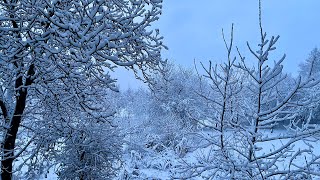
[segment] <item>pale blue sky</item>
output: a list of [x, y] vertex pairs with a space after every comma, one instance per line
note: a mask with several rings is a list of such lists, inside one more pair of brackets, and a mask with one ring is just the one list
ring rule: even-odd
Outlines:
[[[187, 67], [192, 67], [194, 59], [198, 61], [206, 62], [210, 60], [217, 62], [223, 62], [226, 53], [221, 34], [221, 29], [224, 28], [225, 32], [229, 33], [231, 25], [234, 22], [234, 44], [240, 48], [242, 54], [246, 56], [248, 60], [252, 60], [246, 47], [246, 41], [249, 41], [254, 48], [259, 40], [258, 11], [258, 0], [164, 0], [163, 7], [163, 13], [158, 22], [153, 26], [160, 29], [160, 33], [165, 37], [164, 42], [169, 47], [168, 51], [163, 52], [163, 57], [171, 60], [178, 64]], [[295, 75], [298, 69], [298, 64], [308, 57], [309, 52], [315, 47], [320, 47], [320, 9], [320, 0], [263, 0], [262, 5], [263, 13], [262, 17], [264, 30], [270, 35], [281, 35], [277, 45], [277, 49], [272, 57], [276, 58], [281, 56], [285, 52], [287, 57], [284, 63], [285, 71], [289, 72]], [[122, 71], [118, 73], [119, 82], [121, 89], [129, 87], [136, 87], [141, 85], [131, 79], [127, 73]]]

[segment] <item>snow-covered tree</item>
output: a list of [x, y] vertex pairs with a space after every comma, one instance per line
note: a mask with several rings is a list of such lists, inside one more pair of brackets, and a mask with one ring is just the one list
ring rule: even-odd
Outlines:
[[[122, 0], [100, 1], [85, 0], [81, 1], [65, 0], [50, 1], [40, 0], [31, 1], [25, 0], [6, 0], [1, 3], [0, 22], [0, 87], [1, 127], [1, 179], [11, 179], [13, 171], [13, 161], [19, 157], [23, 152], [27, 152], [28, 146], [37, 146], [34, 142], [41, 137], [46, 135], [47, 144], [42, 144], [40, 148], [52, 143], [60, 137], [64, 137], [64, 126], [68, 126], [68, 122], [81, 118], [71, 118], [76, 114], [85, 114], [89, 119], [93, 119], [97, 122], [106, 122], [111, 114], [103, 112], [108, 106], [96, 98], [96, 93], [105, 93], [97, 91], [96, 87], [115, 90], [114, 81], [107, 72], [121, 66], [132, 69], [136, 72], [140, 69], [145, 70], [157, 66], [160, 61], [160, 51], [163, 46], [158, 31], [153, 32], [149, 26], [158, 19], [161, 12], [161, 1], [149, 0], [140, 1], [132, 0]], [[37, 124], [44, 125], [37, 128]], [[30, 158], [35, 157], [33, 152]], [[59, 128], [61, 132], [57, 133]]]
[[[315, 140], [320, 131], [318, 127], [310, 124], [308, 119], [304, 121], [298, 116], [302, 108], [300, 107], [308, 107], [314, 98], [309, 96], [301, 96], [305, 90], [317, 84], [317, 81], [309, 77], [303, 80], [299, 76], [295, 81], [294, 85], [284, 93], [280, 91], [282, 82], [287, 80], [287, 75], [282, 72], [283, 68], [282, 62], [284, 61], [285, 55], [279, 60], [274, 61], [274, 65], [268, 64], [270, 60], [270, 54], [276, 49], [275, 45], [279, 38], [279, 36], [268, 39], [266, 34], [263, 30], [261, 22], [261, 3], [259, 16], [260, 22], [260, 34], [261, 40], [258, 46], [258, 50], [254, 51], [248, 42], [247, 45], [252, 55], [257, 61], [255, 68], [250, 68], [247, 64], [244, 57], [239, 53], [241, 58], [241, 62], [238, 67], [247, 73], [250, 78], [250, 85], [246, 87], [245, 91], [250, 92], [251, 95], [246, 99], [246, 113], [247, 125], [242, 126], [243, 128], [238, 135], [240, 144], [236, 153], [239, 154], [239, 158], [242, 163], [246, 164], [246, 168], [239, 168], [241, 176], [253, 179], [257, 178], [266, 179], [278, 177], [287, 179], [290, 178], [296, 178], [300, 176], [318, 175], [317, 171], [314, 167], [319, 161], [319, 157], [314, 154], [315, 150], [309, 142]], [[273, 133], [274, 128], [280, 123], [285, 125], [285, 130]], [[305, 149], [294, 149], [297, 142], [304, 143], [306, 147]], [[262, 147], [269, 143], [272, 147], [267, 151]], [[288, 165], [279, 166], [279, 164], [284, 162]], [[280, 145], [277, 141], [281, 141]]]
[[[312, 78], [316, 80], [320, 80], [320, 51], [316, 48], [314, 48], [310, 53], [308, 58], [303, 62], [300, 64], [300, 68], [299, 73], [303, 79]], [[320, 116], [320, 99], [318, 99], [318, 101], [314, 103], [314, 107], [312, 112], [311, 123], [315, 123], [319, 124]], [[311, 95], [319, 97], [320, 95], [320, 83], [304, 92], [303, 96], [311, 96]], [[302, 113], [302, 117], [304, 117], [308, 116], [309, 112], [308, 108]]]
[[195, 73], [190, 69], [185, 69], [181, 67], [174, 66], [173, 64], [167, 63], [161, 74], [158, 74], [153, 77], [153, 82], [150, 86], [151, 90], [150, 115], [151, 123], [155, 125], [153, 132], [157, 132], [163, 136], [168, 140], [169, 144], [179, 141], [183, 132], [189, 132], [196, 128], [197, 123], [194, 119], [199, 116], [199, 111], [201, 111], [204, 106], [201, 98], [197, 95], [197, 91], [199, 91], [201, 83]]
[[[259, 2], [260, 42], [256, 51], [247, 43], [248, 48], [252, 56], [256, 61], [256, 66], [252, 67], [238, 50], [240, 61], [235, 66], [244, 78], [241, 92], [236, 90], [240, 88], [231, 89], [233, 78], [227, 74], [232, 72], [233, 59], [228, 58], [226, 65], [221, 65], [223, 73], [219, 74], [215, 67], [205, 70], [216, 89], [215, 97], [203, 96], [216, 104], [217, 113], [213, 117], [218, 123], [211, 127], [212, 131], [203, 133], [200, 140], [200, 158], [197, 162], [184, 160], [179, 170], [183, 177], [188, 178], [199, 176], [209, 179], [221, 178], [234, 179], [308, 179], [320, 175], [317, 168], [320, 158], [313, 143], [318, 143], [320, 130], [319, 126], [310, 123], [310, 115], [303, 119], [300, 115], [303, 110], [312, 108], [313, 102], [317, 100], [315, 93], [305, 94], [305, 91], [313, 87], [319, 82], [310, 76], [303, 78], [299, 77], [294, 80], [282, 72], [283, 68], [282, 63], [285, 59], [285, 55], [272, 64], [270, 55], [276, 49], [275, 45], [280, 36], [268, 38], [262, 27], [261, 16], [261, 0]], [[238, 103], [236, 109], [240, 109], [239, 113], [227, 115], [228, 110], [232, 107], [230, 102], [237, 91], [240, 96], [235, 96]], [[241, 122], [235, 123], [231, 119], [240, 115]], [[313, 65], [311, 65], [308, 74], [311, 74]], [[227, 49], [233, 47], [229, 45]]]
[[[144, 146], [145, 140], [148, 133], [148, 127], [152, 125], [152, 120], [149, 119], [150, 92], [146, 89], [141, 88], [137, 89], [130, 89], [130, 88], [125, 91], [120, 93], [120, 98], [117, 99], [118, 103], [118, 110], [119, 110], [115, 116], [116, 123], [119, 127], [124, 136], [124, 139], [127, 147], [123, 153], [129, 153], [127, 152], [133, 149], [136, 150], [142, 149], [138, 146]], [[138, 149], [135, 147], [139, 147]]]
[[320, 66], [320, 50], [319, 52], [318, 48], [314, 48], [310, 53], [308, 58], [303, 62], [299, 65], [300, 69], [299, 71], [300, 75], [304, 78], [308, 78], [308, 76], [311, 76], [317, 79], [319, 79], [320, 71], [319, 72]]
[[239, 71], [234, 66], [236, 58], [232, 57], [233, 39], [233, 25], [231, 31], [230, 42], [227, 43], [224, 32], [222, 31], [223, 41], [224, 39], [227, 54], [226, 63], [213, 65], [210, 60], [207, 68], [202, 62], [201, 65], [205, 74], [198, 79], [204, 78], [211, 88], [207, 89], [202, 88], [197, 94], [207, 106], [206, 111], [202, 111], [201, 119], [195, 119], [200, 124], [207, 129], [205, 131], [197, 134], [200, 141], [198, 148], [204, 149], [208, 149], [203, 155], [198, 157], [196, 163], [190, 164], [184, 162], [178, 172], [184, 177], [190, 178], [199, 176], [209, 178], [231, 178], [231, 172], [235, 170], [233, 159], [233, 148], [235, 148], [232, 134], [239, 130], [237, 126], [241, 125], [240, 119], [244, 118], [241, 115], [240, 93], [242, 89], [242, 81]]

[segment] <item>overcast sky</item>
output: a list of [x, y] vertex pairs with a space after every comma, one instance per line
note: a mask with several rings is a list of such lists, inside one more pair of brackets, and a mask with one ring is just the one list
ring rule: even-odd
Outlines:
[[[234, 43], [249, 61], [253, 60], [246, 47], [246, 42], [249, 41], [254, 48], [259, 40], [258, 7], [258, 0], [164, 0], [162, 17], [153, 27], [160, 29], [160, 33], [165, 37], [164, 42], [169, 47], [168, 51], [163, 52], [163, 57], [183, 66], [188, 67], [193, 67], [193, 60], [205, 62], [209, 61], [224, 62], [226, 53], [221, 34], [222, 27], [227, 35], [230, 31], [231, 24], [234, 23]], [[307, 58], [311, 50], [315, 47], [320, 47], [320, 0], [262, 0], [263, 12], [262, 17], [263, 27], [269, 36], [275, 35], [281, 35], [277, 45], [277, 49], [272, 57], [276, 59], [281, 57], [285, 53], [287, 57], [284, 63], [285, 71], [296, 75], [298, 70], [298, 64]], [[127, 73], [122, 71], [117, 73], [121, 90], [130, 87], [135, 88], [141, 85], [131, 79]]]

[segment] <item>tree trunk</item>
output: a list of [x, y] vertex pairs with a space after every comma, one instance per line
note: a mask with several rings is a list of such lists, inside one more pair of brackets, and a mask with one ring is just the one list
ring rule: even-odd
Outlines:
[[3, 160], [1, 165], [2, 175], [1, 173], [2, 180], [8, 180], [12, 178], [12, 168], [14, 157], [14, 152], [16, 136], [21, 122], [21, 116], [25, 108], [26, 102], [26, 98], [27, 92], [25, 91], [26, 92], [22, 94], [18, 97], [19, 101], [17, 102], [16, 109], [14, 115], [10, 124], [10, 128], [8, 129], [6, 134], [5, 137], [3, 148]]
[[[11, 121], [7, 122], [9, 126], [7, 127], [9, 127], [6, 131], [5, 137], [3, 142], [2, 151], [3, 157], [2, 155], [1, 166], [1, 176], [2, 180], [11, 180], [12, 176], [13, 162], [15, 158], [14, 156], [15, 142], [18, 131], [21, 121], [24, 110], [26, 106], [27, 94], [27, 88], [23, 87], [22, 89], [23, 84], [24, 85], [22, 77], [20, 76], [16, 81], [15, 87], [19, 89], [16, 93], [16, 104], [13, 117], [12, 116]], [[34, 71], [34, 65], [31, 65], [29, 69], [27, 74], [28, 76], [26, 79], [25, 86], [29, 86], [33, 83], [32, 76], [35, 72]]]

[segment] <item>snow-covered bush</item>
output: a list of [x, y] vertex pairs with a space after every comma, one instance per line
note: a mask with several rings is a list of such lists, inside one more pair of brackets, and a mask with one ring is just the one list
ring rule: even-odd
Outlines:
[[79, 127], [70, 129], [70, 137], [66, 137], [65, 144], [61, 148], [61, 152], [57, 158], [57, 163], [59, 163], [59, 168], [57, 172], [59, 179], [77, 179], [81, 180], [88, 179], [111, 179], [117, 175], [117, 171], [121, 166], [121, 139], [117, 133], [116, 129], [113, 129], [102, 123], [94, 124], [90, 124], [88, 122], [84, 123], [79, 123], [74, 126]]

